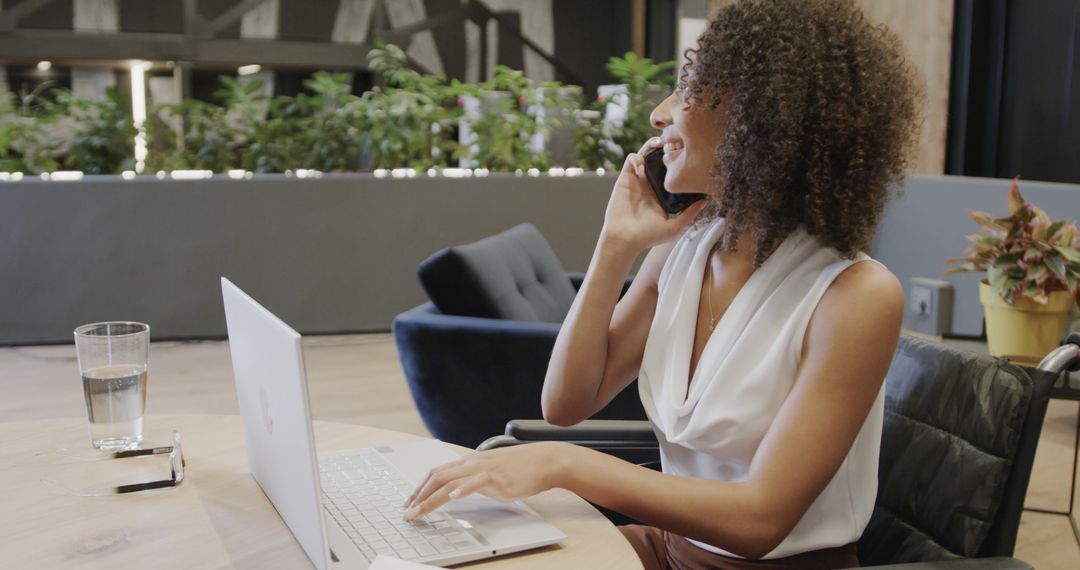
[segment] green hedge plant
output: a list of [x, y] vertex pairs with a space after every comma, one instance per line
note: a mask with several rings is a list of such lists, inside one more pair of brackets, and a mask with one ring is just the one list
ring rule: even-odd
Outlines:
[[608, 104], [617, 104], [600, 96], [575, 117], [575, 140], [578, 151], [576, 165], [586, 168], [618, 168], [626, 154], [636, 151], [644, 141], [657, 134], [649, 119], [652, 110], [673, 86], [675, 61], [655, 62], [648, 58], [642, 58], [631, 52], [627, 52], [621, 57], [611, 57], [606, 66], [608, 73], [616, 82], [625, 86], [625, 93], [618, 104], [625, 106], [626, 118], [621, 124], [612, 124], [604, 119]]
[[54, 89], [52, 82], [43, 82], [32, 90], [19, 93], [0, 93], [0, 170], [37, 174], [59, 169], [64, 142], [58, 134], [58, 123], [63, 114], [61, 107], [49, 96]]
[[[629, 54], [609, 61], [608, 72], [626, 85], [630, 117], [621, 125], [612, 126], [601, 119], [606, 101], [595, 101], [583, 108], [580, 88], [556, 82], [535, 82], [510, 67], [496, 66], [492, 78], [479, 84], [467, 84], [438, 75], [420, 73], [410, 68], [407, 56], [399, 47], [379, 41], [368, 55], [368, 65], [375, 74], [377, 86], [360, 96], [353, 95], [347, 74], [319, 72], [304, 82], [305, 91], [294, 97], [267, 97], [262, 80], [222, 77], [213, 102], [193, 100], [151, 106], [144, 127], [149, 148], [144, 171], [203, 169], [220, 172], [238, 168], [256, 172], [282, 172], [304, 168], [329, 172], [408, 167], [423, 169], [453, 166], [464, 160], [498, 173], [553, 166], [549, 143], [555, 129], [570, 129], [577, 154], [574, 165], [593, 168], [620, 164], [623, 149], [634, 149], [652, 133], [647, 119], [657, 89], [669, 87], [672, 62], [658, 63]], [[0, 170], [39, 173], [65, 168], [93, 174], [116, 173], [133, 168], [133, 142], [136, 132], [130, 117], [130, 102], [111, 89], [103, 100], [82, 100], [45, 82], [29, 93], [0, 95]], [[466, 116], [462, 102], [472, 98], [482, 101], [479, 113]], [[464, 120], [473, 134], [467, 145], [459, 142], [459, 129]]]
[[74, 97], [70, 91], [64, 90], [57, 93], [57, 101], [76, 128], [63, 157], [62, 168], [70, 170], [78, 170], [88, 174], [113, 174], [134, 168], [134, 138], [137, 132], [133, 122], [130, 100], [119, 95], [115, 87], [111, 86], [106, 89], [104, 98], [99, 100]]
[[423, 169], [448, 165], [450, 160], [457, 152], [457, 144], [453, 137], [453, 127], [461, 113], [455, 103], [464, 86], [456, 81], [449, 83], [442, 75], [426, 75], [409, 68], [407, 56], [398, 46], [377, 40], [376, 47], [368, 53], [368, 65], [383, 83], [364, 94], [356, 116], [363, 138], [365, 147], [371, 154], [373, 167], [387, 169], [401, 167]]

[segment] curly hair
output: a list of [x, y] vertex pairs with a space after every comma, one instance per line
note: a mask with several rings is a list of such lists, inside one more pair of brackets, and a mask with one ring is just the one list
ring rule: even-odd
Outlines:
[[709, 173], [715, 187], [713, 213], [726, 219], [719, 249], [735, 251], [741, 235], [749, 230], [754, 241], [755, 265], [759, 266], [785, 237], [800, 225], [848, 259], [868, 248], [891, 188], [902, 178], [919, 129], [921, 90], [913, 68], [905, 61], [899, 40], [885, 28], [870, 24], [851, 0], [744, 0], [719, 9], [699, 39], [699, 47], [685, 52], [686, 62], [677, 84], [689, 103], [719, 109], [726, 127]]

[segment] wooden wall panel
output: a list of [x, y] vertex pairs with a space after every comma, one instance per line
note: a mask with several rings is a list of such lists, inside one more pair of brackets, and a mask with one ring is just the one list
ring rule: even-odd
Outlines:
[[870, 20], [884, 24], [901, 38], [908, 56], [921, 73], [925, 88], [924, 118], [920, 134], [919, 147], [910, 169], [913, 173], [926, 174], [944, 174], [953, 17], [953, 0], [855, 0]]
[[[944, 172], [954, 0], [854, 0], [871, 21], [884, 24], [901, 38], [908, 56], [920, 72], [925, 88], [924, 115], [918, 148], [910, 168], [910, 172], [924, 174], [940, 174]], [[710, 11], [732, 3], [737, 0], [710, 0]]]

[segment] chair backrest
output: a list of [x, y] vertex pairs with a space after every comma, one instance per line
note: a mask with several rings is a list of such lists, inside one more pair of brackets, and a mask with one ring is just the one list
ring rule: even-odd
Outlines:
[[418, 276], [422, 286], [434, 305], [444, 314], [528, 321], [562, 322], [569, 310], [576, 292], [565, 270], [545, 239], [532, 224], [525, 223], [470, 244], [443, 249], [425, 260], [418, 269]]
[[904, 336], [900, 341], [886, 380], [886, 406], [879, 472], [878, 496], [874, 513], [858, 545], [860, 561], [865, 565], [938, 560], [962, 557], [1008, 556], [1013, 552], [1019, 520], [1054, 375], [985, 356], [958, 351], [947, 346]]

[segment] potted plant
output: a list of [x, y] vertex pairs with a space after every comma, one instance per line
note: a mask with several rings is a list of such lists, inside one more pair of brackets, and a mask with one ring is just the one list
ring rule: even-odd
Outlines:
[[525, 111], [535, 119], [536, 128], [529, 145], [532, 153], [546, 159], [550, 166], [572, 166], [576, 150], [574, 142], [575, 116], [582, 106], [584, 92], [580, 86], [563, 84], [557, 81], [537, 82], [525, 95]]
[[355, 169], [358, 164], [363, 138], [361, 131], [357, 127], [356, 115], [363, 105], [359, 97], [353, 95], [346, 74], [340, 73], [333, 74], [319, 71], [302, 84], [311, 94], [303, 93], [296, 97], [307, 107], [305, 126], [300, 138], [306, 151], [302, 157], [303, 167], [329, 172]]
[[573, 111], [574, 124], [572, 134], [574, 144], [576, 148], [576, 154], [572, 165], [590, 170], [612, 167], [613, 163], [612, 157], [617, 154], [607, 144], [611, 139], [609, 131], [605, 126], [602, 107], [604, 101], [600, 98], [589, 106]]
[[146, 128], [149, 148], [146, 161], [146, 170], [150, 172], [162, 170], [187, 169], [207, 169], [216, 172], [223, 172], [236, 166], [233, 138], [237, 135], [226, 119], [226, 109], [214, 104], [192, 99], [180, 102], [155, 105], [148, 117]]
[[408, 67], [408, 59], [401, 47], [378, 40], [367, 56], [369, 65], [383, 84], [363, 94], [357, 119], [376, 168], [410, 167], [419, 170], [448, 165], [451, 155], [457, 150], [457, 142], [451, 134], [461, 111], [452, 102], [457, 100], [462, 85], [456, 81], [447, 84], [446, 78], [440, 75], [422, 74]]
[[461, 142], [457, 155], [463, 166], [481, 166], [495, 172], [511, 172], [532, 167], [543, 168], [550, 166], [547, 152], [542, 149], [538, 151], [530, 144], [533, 136], [539, 132], [536, 115], [528, 112], [531, 97], [539, 105], [535, 86], [522, 72], [503, 65], [497, 65], [490, 80], [474, 85], [461, 85], [462, 93], [461, 101], [463, 112], [459, 134]]
[[59, 159], [70, 142], [71, 121], [64, 116], [61, 106], [54, 101], [56, 91], [52, 81], [46, 81], [28, 91], [24, 90], [17, 95], [13, 93], [0, 93], [0, 171], [21, 171], [31, 174], [53, 171], [59, 168]]
[[[309, 104], [305, 99], [298, 97], [279, 96], [266, 99], [265, 117], [261, 120], [256, 121], [250, 130], [250, 139], [241, 146], [240, 159], [241, 163], [246, 170], [262, 173], [280, 173], [289, 169], [302, 168], [314, 168], [303, 162], [311, 149], [306, 147], [310, 137], [309, 133], [312, 129]], [[261, 109], [261, 101], [237, 102], [241, 107], [254, 106]]]
[[107, 87], [104, 98], [99, 100], [75, 97], [69, 90], [58, 90], [56, 94], [57, 102], [74, 125], [71, 142], [63, 156], [62, 167], [68, 170], [77, 170], [89, 174], [110, 174], [134, 168], [134, 138], [137, 132], [134, 126], [129, 101], [119, 95], [115, 87]]
[[656, 134], [649, 117], [654, 107], [668, 95], [674, 80], [673, 71], [676, 65], [674, 61], [655, 62], [648, 58], [642, 58], [630, 51], [622, 57], [611, 57], [606, 65], [608, 73], [620, 83], [599, 86], [597, 99], [588, 107], [575, 114], [576, 124], [574, 137], [578, 152], [576, 164], [586, 168], [618, 168], [627, 153], [635, 151], [647, 139]]
[[652, 127], [649, 117], [654, 107], [667, 96], [674, 81], [675, 61], [654, 62], [650, 59], [638, 57], [632, 52], [627, 52], [622, 58], [611, 57], [607, 65], [607, 69], [612, 77], [625, 87], [620, 94], [626, 97], [614, 97], [611, 104], [617, 104], [616, 100], [624, 104], [625, 117], [612, 140], [621, 149], [620, 158], [615, 164], [620, 165], [622, 156], [635, 151], [648, 138], [655, 135], [657, 131]]
[[946, 260], [954, 266], [945, 274], [973, 271], [986, 271], [986, 279], [980, 283], [980, 300], [984, 306], [989, 351], [994, 356], [1017, 355], [1040, 357], [1059, 345], [1071, 307], [1080, 303], [1080, 234], [1074, 221], [1064, 220], [1052, 221], [1044, 210], [1025, 201], [1018, 190], [1018, 177], [1013, 179], [1008, 196], [1009, 216], [997, 219], [987, 212], [970, 211], [969, 216], [982, 227], [979, 232], [967, 237], [973, 244], [966, 252], [969, 257]]

